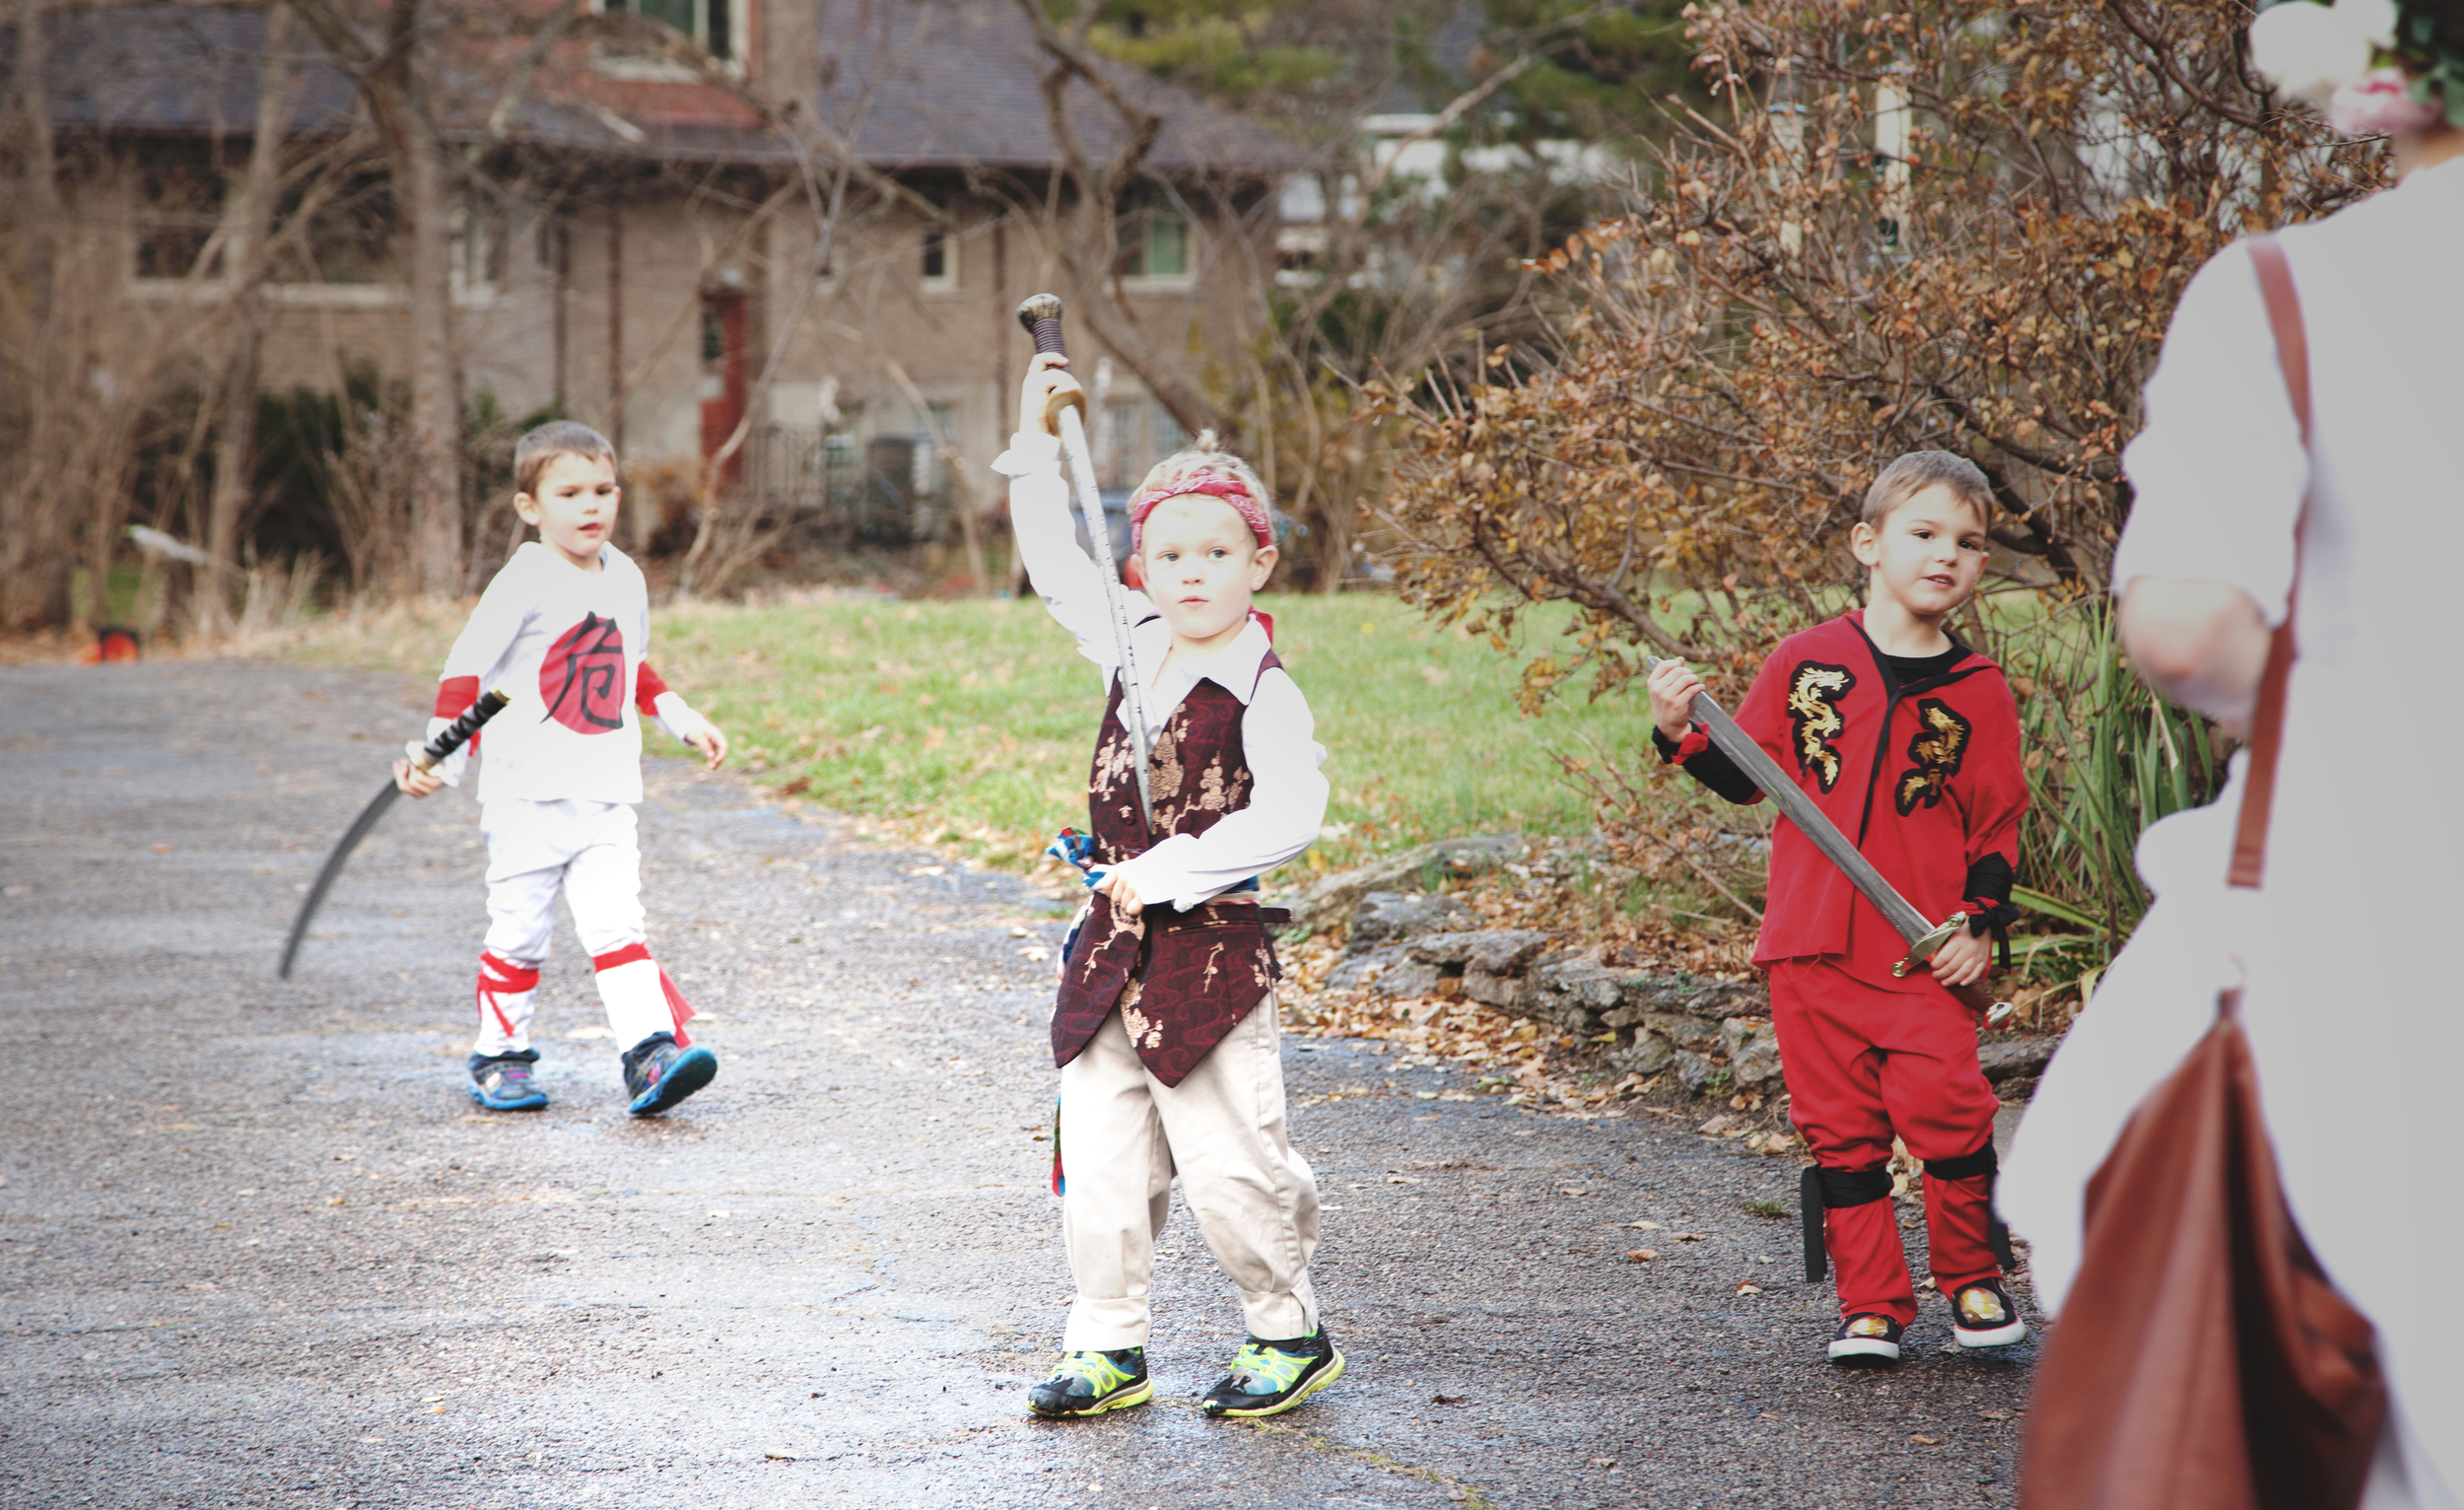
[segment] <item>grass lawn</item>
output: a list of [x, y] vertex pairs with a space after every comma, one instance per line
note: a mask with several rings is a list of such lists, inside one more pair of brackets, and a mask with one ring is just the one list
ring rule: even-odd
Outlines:
[[[737, 741], [733, 763], [817, 805], [893, 821], [922, 839], [955, 845], [989, 862], [1025, 865], [1062, 825], [1085, 826], [1085, 775], [1102, 702], [1097, 672], [1036, 601], [905, 602], [853, 599], [787, 607], [685, 606], [655, 614], [650, 657], [667, 679]], [[1648, 741], [1648, 703], [1638, 695], [1592, 707], [1574, 700], [1528, 721], [1512, 701], [1520, 658], [1428, 623], [1390, 596], [1272, 596], [1259, 602], [1275, 620], [1277, 650], [1314, 707], [1333, 789], [1328, 835], [1302, 864], [1338, 867], [1372, 851], [1474, 832], [1581, 833], [1593, 826], [1589, 811], [1548, 751], [1586, 752], [1588, 740], [1625, 751]], [[313, 658], [434, 669], [458, 623], [424, 614], [381, 635], [318, 636]], [[1534, 613], [1524, 634], [1540, 637], [1564, 620], [1562, 613]]]

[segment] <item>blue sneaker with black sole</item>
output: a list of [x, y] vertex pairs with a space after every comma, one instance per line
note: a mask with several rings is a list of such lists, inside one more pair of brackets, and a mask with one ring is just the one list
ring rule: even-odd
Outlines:
[[467, 1061], [470, 1074], [469, 1094], [474, 1103], [485, 1110], [513, 1112], [543, 1109], [550, 1103], [547, 1094], [537, 1086], [530, 1071], [538, 1057], [534, 1049], [515, 1053], [491, 1056], [472, 1054]]
[[629, 1113], [640, 1118], [664, 1113], [710, 1083], [715, 1077], [719, 1061], [709, 1049], [677, 1046], [671, 1033], [659, 1031], [628, 1051], [622, 1057], [626, 1086], [631, 1097]]

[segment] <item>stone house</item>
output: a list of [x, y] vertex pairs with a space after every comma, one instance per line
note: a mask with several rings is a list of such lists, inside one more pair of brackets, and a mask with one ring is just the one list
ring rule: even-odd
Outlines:
[[[494, 30], [441, 33], [436, 113], [458, 174], [453, 243], [454, 338], [462, 390], [517, 417], [552, 407], [610, 432], [633, 467], [700, 468], [744, 427], [723, 476], [737, 490], [789, 510], [838, 510], [858, 532], [886, 543], [934, 534], [953, 496], [992, 502], [986, 462], [1004, 443], [1027, 346], [1011, 312], [1026, 293], [1062, 286], [1055, 240], [1066, 182], [1042, 93], [1050, 62], [1007, 0], [587, 0], [575, 18], [543, 0], [512, 0], [486, 11]], [[79, 11], [54, 18], [44, 68], [72, 213], [122, 227], [127, 298], [159, 307], [166, 321], [204, 317], [226, 295], [227, 213], [256, 119], [266, 25], [261, 7], [181, 4]], [[1299, 149], [1251, 122], [1125, 68], [1111, 81], [1163, 119], [1120, 211], [1114, 295], [1158, 369], [1198, 382], [1253, 330], [1273, 266], [1273, 185], [1302, 163]], [[267, 291], [261, 387], [337, 388], [356, 366], [397, 372], [406, 324], [388, 189], [354, 82], [298, 33], [290, 156], [327, 161], [287, 188]], [[1167, 412], [1080, 327], [1079, 370], [1112, 369], [1096, 439], [1111, 487], [1181, 439]], [[1119, 138], [1118, 117], [1082, 83], [1069, 92], [1071, 124], [1097, 155]], [[968, 472], [954, 492], [939, 446], [953, 447]], [[634, 510], [639, 545], [657, 521]]]

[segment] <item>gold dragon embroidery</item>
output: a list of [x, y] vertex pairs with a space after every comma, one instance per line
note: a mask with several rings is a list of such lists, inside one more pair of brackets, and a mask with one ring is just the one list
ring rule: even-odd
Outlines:
[[1939, 804], [1951, 779], [1958, 773], [1971, 735], [1971, 723], [1938, 698], [1925, 698], [1917, 705], [1918, 726], [1906, 749], [1913, 766], [1895, 783], [1894, 797], [1901, 816], [1909, 815], [1920, 802], [1930, 808]]
[[1794, 748], [1801, 771], [1815, 775], [1821, 792], [1830, 792], [1840, 777], [1841, 761], [1834, 741], [1845, 731], [1846, 721], [1837, 705], [1856, 684], [1856, 677], [1847, 667], [1807, 661], [1800, 664], [1792, 675], [1785, 705], [1794, 729]]

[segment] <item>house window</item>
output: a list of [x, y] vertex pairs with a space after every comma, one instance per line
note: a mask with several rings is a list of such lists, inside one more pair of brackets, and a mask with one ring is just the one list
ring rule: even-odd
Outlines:
[[[141, 279], [179, 280], [195, 274], [221, 219], [227, 178], [210, 164], [166, 162], [148, 168], [142, 179], [143, 211], [136, 231], [134, 272]], [[209, 278], [220, 273], [219, 265], [200, 270]]]
[[739, 62], [738, 39], [740, 30], [737, 7], [743, 0], [601, 0], [602, 13], [631, 13], [664, 25], [694, 39], [715, 59]]
[[511, 236], [510, 221], [502, 206], [489, 199], [474, 197], [452, 211], [450, 236], [452, 265], [456, 291], [467, 296], [492, 297], [504, 283]]
[[381, 174], [355, 175], [327, 192], [316, 186], [284, 191], [275, 225], [290, 228], [304, 212], [308, 217], [303, 233], [278, 232], [271, 277], [276, 284], [372, 286], [395, 283], [393, 247], [398, 223], [388, 183]]
[[1125, 216], [1121, 228], [1118, 272], [1121, 277], [1165, 280], [1184, 280], [1190, 275], [1189, 233], [1186, 218], [1169, 209], [1143, 209]]
[[930, 228], [924, 232], [922, 245], [921, 276], [924, 289], [928, 292], [953, 291], [957, 286], [957, 244], [941, 228]]

